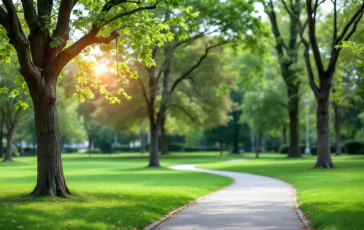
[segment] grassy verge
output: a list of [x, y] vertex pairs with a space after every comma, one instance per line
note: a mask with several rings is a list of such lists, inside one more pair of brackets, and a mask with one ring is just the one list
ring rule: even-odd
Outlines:
[[[202, 168], [242, 172], [246, 172], [278, 178], [293, 184], [297, 190], [300, 207], [310, 220], [314, 228], [325, 229], [364, 229], [364, 156], [343, 156], [333, 157], [334, 164], [336, 165], [336, 169], [312, 169], [316, 157], [306, 157], [302, 159], [287, 159], [285, 156], [277, 154], [262, 154], [261, 159], [255, 159], [245, 162], [219, 163], [214, 163], [201, 166]], [[246, 154], [247, 158], [252, 158], [252, 154]]]
[[[63, 160], [66, 179], [69, 187], [74, 194], [67, 199], [46, 197], [33, 199], [22, 197], [29, 193], [36, 183], [36, 157], [15, 158], [16, 162], [0, 163], [0, 229], [14, 229], [18, 228], [31, 229], [139, 229], [158, 219], [170, 211], [187, 203], [199, 197], [214, 191], [231, 183], [229, 178], [200, 173], [172, 171], [165, 168], [157, 169], [144, 168], [147, 164], [147, 155], [133, 154], [94, 155], [90, 158], [87, 154], [64, 154]], [[161, 158], [161, 162], [163, 166], [186, 163], [195, 163], [218, 162], [230, 157], [221, 157], [216, 153], [195, 153], [193, 154], [178, 154]]]

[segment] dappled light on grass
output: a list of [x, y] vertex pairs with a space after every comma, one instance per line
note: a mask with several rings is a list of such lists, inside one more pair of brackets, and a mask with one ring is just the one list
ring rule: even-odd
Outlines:
[[300, 206], [315, 228], [326, 229], [349, 229], [364, 229], [364, 221], [363, 217], [364, 209], [364, 156], [346, 156], [332, 157], [335, 163], [336, 169], [312, 169], [316, 159], [314, 156], [301, 159], [286, 159], [285, 155], [271, 154], [270, 159], [268, 154], [264, 154], [262, 158], [245, 162], [219, 163], [200, 166], [204, 168], [253, 173], [278, 178], [293, 184], [297, 190]]
[[[16, 158], [17, 162], [13, 164], [0, 164], [0, 191], [0, 209], [2, 213], [0, 220], [0, 229], [14, 229], [21, 226], [25, 229], [105, 229], [116, 228], [125, 229], [141, 228], [158, 219], [169, 212], [199, 197], [214, 191], [231, 183], [231, 179], [223, 177], [201, 173], [173, 171], [165, 168], [157, 169], [145, 168], [147, 161], [143, 158], [137, 158], [137, 154], [130, 154], [126, 156], [119, 154], [114, 155], [110, 158], [106, 155], [93, 156], [89, 158], [86, 154], [63, 155], [65, 175], [68, 185], [75, 195], [70, 196], [66, 199], [49, 197], [31, 198], [25, 196], [32, 188], [36, 180], [36, 162], [35, 157]], [[164, 166], [180, 163], [219, 161], [223, 159], [213, 157], [204, 159], [196, 154], [192, 159], [187, 156], [180, 158], [167, 157], [161, 161]]]

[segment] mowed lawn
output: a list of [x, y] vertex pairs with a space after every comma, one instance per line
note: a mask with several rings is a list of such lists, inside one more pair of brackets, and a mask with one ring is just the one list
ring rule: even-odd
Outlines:
[[293, 184], [297, 191], [300, 206], [311, 222], [314, 228], [335, 230], [338, 229], [353, 229], [357, 230], [364, 229], [364, 156], [343, 156], [333, 157], [333, 159], [336, 169], [313, 169], [316, 157], [306, 157], [302, 159], [287, 159], [284, 155], [276, 154], [262, 154], [260, 159], [254, 159], [252, 154], [245, 154], [248, 158], [252, 158], [252, 160], [245, 162], [217, 163], [200, 166], [202, 168], [253, 173], [278, 178]]
[[[66, 198], [57, 198], [45, 197], [32, 199], [25, 196], [34, 188], [36, 181], [36, 157], [30, 157], [15, 158], [16, 162], [0, 163], [0, 229], [15, 229], [19, 228], [30, 229], [141, 229], [171, 211], [199, 197], [217, 190], [231, 183], [231, 179], [223, 177], [201, 173], [172, 171], [165, 168], [157, 169], [150, 169], [145, 167], [148, 161], [147, 155], [133, 154], [94, 155], [90, 158], [85, 154], [68, 154], [63, 156], [64, 171], [68, 186], [74, 194]], [[225, 160], [230, 157], [219, 157], [219, 153], [202, 153], [196, 154], [182, 155], [178, 154], [166, 157], [161, 160], [162, 166], [185, 163], [214, 162]]]

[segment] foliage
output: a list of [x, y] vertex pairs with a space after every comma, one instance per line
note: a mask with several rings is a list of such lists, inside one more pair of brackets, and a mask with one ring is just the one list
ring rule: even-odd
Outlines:
[[344, 143], [344, 147], [347, 153], [350, 154], [364, 154], [364, 142], [360, 141], [347, 141]]

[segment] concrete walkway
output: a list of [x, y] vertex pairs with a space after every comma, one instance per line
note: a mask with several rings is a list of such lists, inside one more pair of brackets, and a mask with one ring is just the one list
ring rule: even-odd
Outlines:
[[152, 229], [175, 230], [208, 230], [213, 229], [230, 230], [243, 230], [247, 229], [266, 230], [276, 229], [283, 230], [297, 230], [302, 229], [302, 223], [294, 209], [294, 204], [293, 200], [294, 192], [292, 187], [288, 184], [279, 180], [267, 177], [244, 173], [240, 173], [224, 171], [197, 169], [194, 164], [187, 165], [178, 165], [169, 168], [176, 170], [184, 170], [209, 173], [233, 178], [235, 182], [231, 185], [210, 195], [198, 200], [197, 203], [179, 212], [173, 217], [163, 222]]

